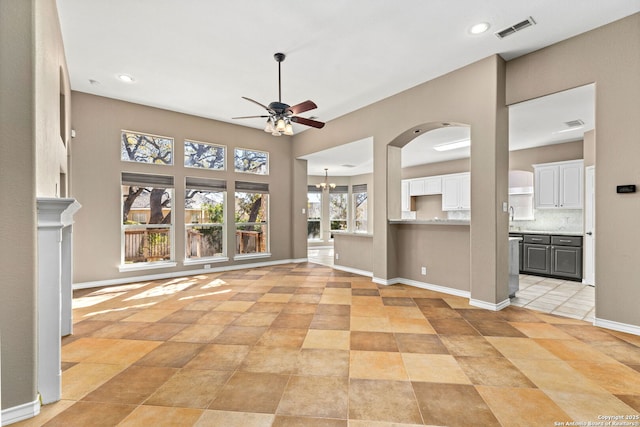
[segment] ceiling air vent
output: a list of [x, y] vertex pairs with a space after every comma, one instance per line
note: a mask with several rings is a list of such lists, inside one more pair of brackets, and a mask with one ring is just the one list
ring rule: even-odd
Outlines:
[[584, 125], [584, 122], [580, 119], [576, 119], [574, 120], [573, 120], [565, 122], [565, 125], [569, 127], [570, 128], [576, 127], [580, 127]]
[[498, 38], [502, 39], [513, 34], [518, 31], [519, 31], [536, 24], [536, 23], [532, 17], [529, 18], [511, 26], [504, 29], [495, 33]]

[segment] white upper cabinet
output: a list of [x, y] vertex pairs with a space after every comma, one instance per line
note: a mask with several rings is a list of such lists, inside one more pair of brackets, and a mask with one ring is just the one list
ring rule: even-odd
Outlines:
[[431, 177], [416, 178], [414, 179], [408, 180], [410, 186], [409, 191], [411, 196], [433, 195], [442, 193], [442, 176], [433, 176]]
[[539, 209], [583, 209], [583, 160], [576, 160], [574, 161], [560, 162], [534, 165], [535, 193], [535, 207]]
[[463, 210], [470, 210], [470, 173], [461, 173], [442, 176], [442, 211]]
[[409, 180], [402, 180], [401, 185], [401, 211], [405, 212], [407, 211], [411, 211], [410, 184]]

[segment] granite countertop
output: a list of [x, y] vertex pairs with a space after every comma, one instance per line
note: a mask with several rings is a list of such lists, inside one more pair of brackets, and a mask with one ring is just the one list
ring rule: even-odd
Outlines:
[[572, 236], [582, 236], [584, 233], [581, 231], [577, 231], [555, 230], [551, 231], [533, 230], [518, 230], [510, 229], [508, 233], [515, 234], [538, 234], [549, 235]]
[[404, 224], [427, 225], [470, 225], [470, 220], [456, 220], [440, 219], [422, 220], [400, 219], [391, 219], [388, 224]]

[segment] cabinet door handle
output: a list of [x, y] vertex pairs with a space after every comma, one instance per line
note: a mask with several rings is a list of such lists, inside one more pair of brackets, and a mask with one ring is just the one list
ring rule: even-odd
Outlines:
[[540, 238], [531, 238], [532, 241], [542, 241], [542, 239]]
[[566, 243], [571, 243], [571, 240], [566, 240], [560, 239], [559, 242]]

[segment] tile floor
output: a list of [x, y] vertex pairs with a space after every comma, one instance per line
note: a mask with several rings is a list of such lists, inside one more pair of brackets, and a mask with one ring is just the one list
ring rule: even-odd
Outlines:
[[[595, 315], [595, 288], [578, 282], [520, 274], [520, 289], [510, 303], [515, 306], [528, 308], [534, 310], [566, 317], [584, 320], [593, 323]], [[308, 248], [308, 261], [329, 266], [333, 266], [333, 247]]]
[[466, 299], [401, 285], [380, 286], [363, 277], [312, 263], [300, 263], [77, 291], [74, 300], [74, 335], [63, 338], [63, 400], [43, 407], [40, 415], [15, 426], [276, 426], [406, 427], [411, 425], [470, 426], [551, 426], [574, 421], [582, 423], [597, 422], [599, 416], [635, 416], [640, 414], [640, 337], [594, 327], [586, 322], [512, 306], [496, 313], [469, 306]]

